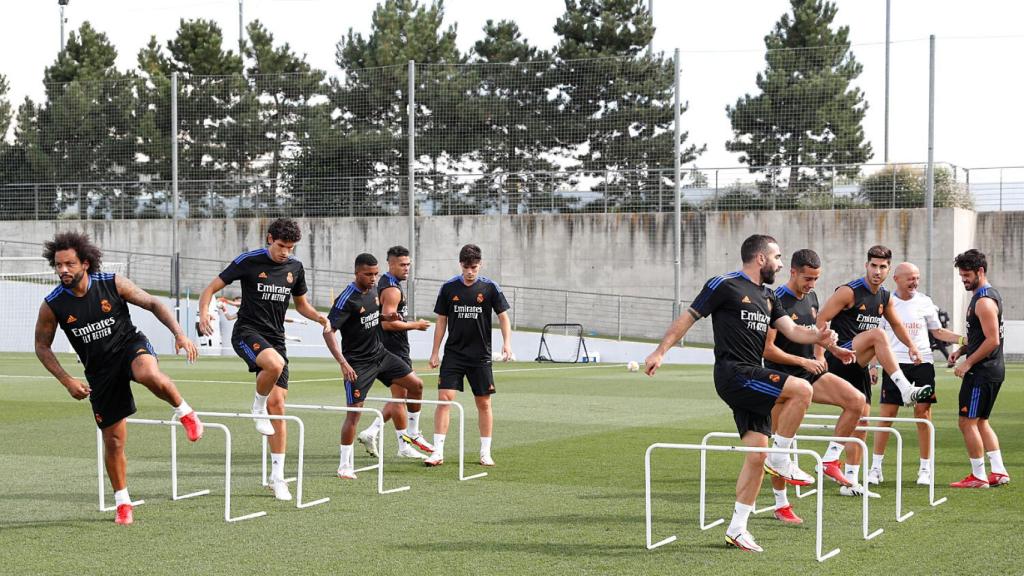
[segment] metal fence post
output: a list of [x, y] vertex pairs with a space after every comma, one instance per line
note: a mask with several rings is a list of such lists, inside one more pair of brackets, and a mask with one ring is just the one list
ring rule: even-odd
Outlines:
[[39, 220], [39, 185], [36, 183], [33, 187], [34, 193], [34, 216], [35, 220]]
[[928, 117], [928, 155], [926, 193], [927, 223], [926, 260], [926, 271], [925, 280], [927, 293], [933, 293], [932, 274], [933, 266], [932, 262], [934, 237], [934, 112], [935, 90], [935, 36], [930, 34], [929, 41], [930, 49], [929, 70]]
[[[415, 66], [414, 60], [408, 60], [408, 229], [408, 246], [411, 261], [416, 262], [415, 219], [415, 180], [414, 176], [415, 164]], [[415, 290], [417, 270], [414, 266], [407, 280], [407, 302], [410, 315], [415, 319], [416, 313], [415, 300]]]
[[620, 294], [617, 299], [617, 339], [621, 341], [622, 337], [622, 297]]
[[[674, 206], [675, 210], [673, 232], [674, 261], [673, 265], [674, 275], [674, 302], [679, 302], [681, 291], [681, 140], [682, 136], [681, 129], [680, 64], [680, 50], [677, 46], [674, 52], [673, 64], [674, 68], [674, 140], [673, 144], [674, 164]], [[675, 303], [673, 313], [679, 312]]]

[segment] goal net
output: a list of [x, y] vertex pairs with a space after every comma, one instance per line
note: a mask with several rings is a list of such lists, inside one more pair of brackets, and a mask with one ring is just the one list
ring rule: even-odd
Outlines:
[[[0, 301], [4, 301], [6, 309], [0, 322], [0, 351], [13, 352], [30, 352], [34, 350], [34, 330], [40, 306], [44, 299], [60, 281], [46, 260], [40, 257], [0, 257]], [[54, 351], [70, 351], [70, 346], [61, 330], [58, 329], [53, 346]], [[118, 274], [125, 274], [126, 264], [118, 262], [103, 262], [103, 271]]]
[[538, 353], [536, 362], [572, 363], [593, 361], [588, 354], [581, 324], [546, 324], [543, 328], [540, 339]]

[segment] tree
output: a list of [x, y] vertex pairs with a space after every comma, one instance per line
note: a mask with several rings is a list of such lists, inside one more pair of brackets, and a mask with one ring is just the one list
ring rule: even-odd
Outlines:
[[[872, 208], [886, 209], [901, 208], [917, 208], [924, 207], [925, 203], [927, 180], [924, 168], [919, 166], [897, 165], [890, 165], [866, 177], [861, 184], [859, 196], [868, 202]], [[964, 186], [957, 182], [951, 170], [944, 166], [936, 166], [934, 173], [934, 207], [950, 207], [973, 208], [973, 199]]]
[[725, 145], [728, 151], [741, 153], [740, 161], [749, 165], [752, 172], [765, 172], [772, 188], [777, 189], [788, 167], [788, 194], [795, 197], [819, 187], [835, 174], [852, 177], [859, 172], [859, 165], [872, 157], [872, 147], [865, 139], [862, 123], [867, 107], [862, 90], [851, 85], [863, 69], [850, 50], [848, 26], [831, 29], [837, 10], [833, 3], [821, 0], [791, 0], [792, 14], [784, 14], [765, 38], [767, 68], [755, 78], [760, 94], [744, 96], [726, 109], [735, 137]]
[[[573, 151], [583, 170], [603, 178], [608, 170], [606, 192], [612, 196], [608, 203], [632, 210], [647, 210], [658, 187], [659, 170], [668, 170], [673, 166], [674, 78], [673, 62], [662, 54], [650, 56], [643, 53], [654, 33], [653, 22], [643, 0], [565, 0], [566, 9], [553, 28], [561, 39], [555, 50], [558, 63], [551, 73], [550, 85], [558, 88], [561, 107], [554, 121], [559, 128], [562, 148]], [[704, 149], [691, 145], [681, 150], [681, 162], [693, 161]]]

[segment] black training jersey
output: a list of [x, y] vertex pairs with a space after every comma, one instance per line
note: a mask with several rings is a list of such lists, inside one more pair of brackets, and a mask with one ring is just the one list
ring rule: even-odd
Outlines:
[[889, 304], [890, 292], [884, 287], [879, 287], [878, 293], [872, 293], [865, 279], [860, 278], [844, 285], [853, 289], [854, 303], [850, 308], [841, 311], [831, 320], [830, 327], [837, 335], [838, 345], [851, 350], [853, 339], [860, 333], [876, 328], [880, 325], [885, 307]]
[[284, 320], [289, 304], [291, 296], [303, 296], [307, 291], [302, 262], [290, 257], [285, 263], [275, 262], [270, 256], [266, 248], [246, 252], [238, 257], [218, 275], [228, 285], [237, 280], [241, 281], [242, 300], [235, 329], [246, 328], [252, 329], [262, 336], [272, 336], [283, 342], [284, 334]]
[[[409, 358], [410, 352], [407, 331], [387, 331], [382, 329], [382, 339], [384, 347], [389, 351], [403, 358]], [[377, 292], [382, 295], [387, 288], [394, 288], [398, 290], [400, 295], [400, 299], [397, 310], [402, 320], [407, 320], [408, 308], [404, 290], [399, 281], [396, 277], [389, 273], [386, 273], [380, 277], [377, 286]]]
[[100, 273], [89, 274], [87, 292], [81, 297], [75, 296], [71, 290], [61, 285], [54, 289], [45, 299], [82, 363], [87, 376], [100, 373], [107, 369], [121, 366], [116, 359], [122, 354], [138, 332], [131, 320], [128, 304], [118, 293], [115, 283], [115, 274]]
[[[785, 284], [775, 289], [775, 295], [781, 305], [797, 325], [804, 326], [815, 326], [819, 305], [817, 294], [811, 291], [802, 298], [798, 298]], [[786, 353], [803, 358], [814, 358], [814, 344], [803, 344], [792, 342], [782, 334], [777, 332], [775, 338], [775, 345]], [[765, 365], [770, 368], [781, 370], [786, 367], [765, 360]]]
[[446, 356], [450, 355], [472, 362], [491, 362], [491, 354], [492, 312], [498, 314], [507, 311], [510, 307], [503, 293], [497, 284], [485, 277], [479, 277], [471, 286], [466, 286], [461, 276], [455, 276], [441, 287], [434, 309], [435, 314], [447, 317], [447, 325], [448, 335], [444, 351]]
[[376, 359], [384, 350], [381, 338], [379, 301], [377, 289], [373, 287], [364, 293], [359, 290], [355, 283], [351, 283], [336, 299], [328, 316], [331, 327], [340, 332], [343, 355], [350, 364], [372, 361]]
[[712, 316], [716, 362], [725, 361], [761, 366], [768, 327], [779, 318], [786, 315], [786, 311], [779, 303], [774, 293], [769, 288], [756, 284], [740, 270], [708, 280], [690, 307], [703, 317]]
[[986, 284], [975, 291], [969, 306], [966, 319], [967, 325], [967, 339], [966, 350], [963, 357], [973, 354], [981, 345], [986, 338], [980, 322], [975, 312], [976, 305], [983, 298], [990, 298], [995, 301], [997, 308], [998, 330], [1000, 342], [998, 347], [985, 358], [981, 360], [972, 367], [972, 372], [980, 368], [985, 369], [987, 375], [995, 379], [1002, 380], [1005, 374], [1005, 369], [1003, 353], [1003, 341], [1004, 329], [1002, 315], [1002, 299], [998, 291], [990, 285]]

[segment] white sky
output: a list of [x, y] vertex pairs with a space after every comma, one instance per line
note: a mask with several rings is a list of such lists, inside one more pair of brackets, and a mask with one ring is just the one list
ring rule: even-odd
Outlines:
[[[889, 158], [893, 161], [924, 161], [927, 157], [928, 34], [937, 35], [936, 126], [935, 159], [967, 167], [1024, 165], [1024, 155], [1017, 141], [1024, 130], [1024, 117], [1014, 104], [1024, 92], [1020, 58], [1024, 51], [1024, 3], [1007, 0], [892, 0], [891, 117]], [[724, 142], [732, 136], [723, 107], [754, 88], [755, 74], [763, 68], [763, 37], [790, 5], [787, 0], [655, 0], [656, 50], [671, 53], [676, 47], [682, 51], [682, 93], [691, 106], [682, 121], [693, 143], [708, 143], [708, 151], [696, 163], [701, 167], [737, 167], [736, 156], [724, 151]], [[228, 48], [237, 47], [239, 0], [71, 0], [66, 12], [68, 32], [87, 20], [109, 37], [119, 51], [119, 68], [134, 68], [137, 53], [154, 33], [162, 46], [175, 35], [180, 18], [210, 18], [221, 24]], [[244, 0], [245, 20], [259, 19], [273, 32], [278, 43], [288, 41], [297, 52], [307, 54], [310, 63], [335, 75], [334, 46], [349, 28], [367, 33], [375, 0]], [[43, 69], [55, 60], [59, 47], [59, 10], [56, 0], [7, 1], [0, 21], [0, 72], [9, 77], [15, 107], [26, 94], [41, 99]], [[859, 82], [870, 104], [864, 128], [875, 149], [874, 163], [883, 160], [885, 0], [838, 0], [837, 24], [850, 25], [854, 53], [865, 68]], [[467, 50], [481, 35], [482, 24], [488, 19], [514, 19], [531, 43], [547, 48], [557, 41], [552, 26], [565, 7], [560, 0], [446, 0], [446, 21], [458, 23], [460, 49]]]

